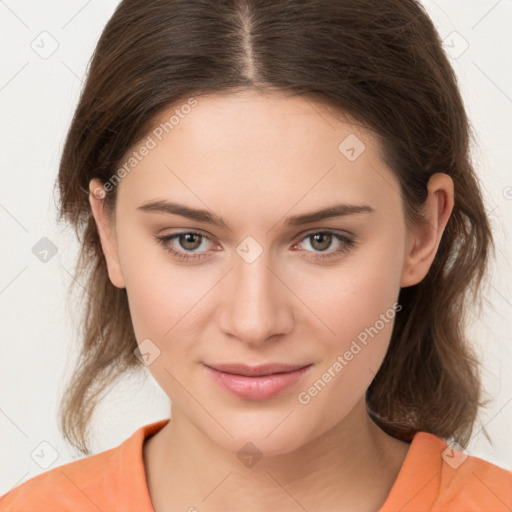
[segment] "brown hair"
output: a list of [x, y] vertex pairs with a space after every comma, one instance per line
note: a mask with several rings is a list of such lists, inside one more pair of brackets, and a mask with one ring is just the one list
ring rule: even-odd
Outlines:
[[[128, 371], [143, 368], [133, 353], [137, 346], [128, 307], [126, 290], [112, 286], [88, 201], [90, 179], [97, 177], [105, 182], [113, 177], [127, 151], [146, 134], [157, 116], [172, 105], [203, 94], [228, 94], [244, 88], [298, 95], [333, 107], [337, 112], [346, 114], [380, 136], [385, 160], [399, 179], [407, 221], [419, 219], [429, 177], [438, 171], [448, 174], [454, 180], [455, 204], [433, 264], [423, 282], [400, 290], [401, 311], [396, 317], [388, 352], [366, 395], [369, 414], [388, 434], [407, 441], [419, 430], [455, 440], [464, 448], [468, 443], [481, 401], [482, 390], [478, 372], [478, 361], [469, 344], [464, 327], [469, 306], [477, 305], [493, 241], [478, 182], [469, 157], [470, 128], [453, 70], [443, 51], [439, 36], [421, 4], [414, 0], [123, 0], [104, 29], [90, 63], [88, 74], [65, 144], [59, 171], [60, 217], [73, 224], [82, 246], [76, 269], [77, 281], [88, 281], [84, 298], [83, 337], [77, 367], [60, 400], [60, 428], [68, 440], [87, 454], [87, 428], [101, 392]], [[104, 199], [110, 212], [115, 210], [116, 186]]]

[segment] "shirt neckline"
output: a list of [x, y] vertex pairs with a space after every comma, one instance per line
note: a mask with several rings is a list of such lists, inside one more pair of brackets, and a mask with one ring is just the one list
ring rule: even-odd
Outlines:
[[[440, 454], [447, 445], [445, 441], [433, 434], [423, 431], [418, 431], [414, 435], [411, 441], [409, 449], [391, 489], [384, 503], [377, 512], [386, 512], [404, 509], [408, 502], [414, 498], [416, 493], [421, 491], [425, 485], [425, 477], [428, 485], [438, 474], [440, 470], [441, 458]], [[421, 467], [421, 471], [417, 470]]]
[[[437, 467], [434, 458], [446, 447], [446, 442], [431, 433], [420, 431], [415, 433], [411, 441], [410, 446], [393, 485], [385, 501], [377, 512], [384, 512], [405, 507], [404, 498], [411, 489], [411, 483], [416, 481], [419, 476], [425, 477], [425, 475], [417, 475], [415, 470], [420, 466], [433, 470]], [[163, 428], [171, 419], [167, 418], [149, 424], [142, 427], [133, 434], [126, 455], [127, 460], [122, 462], [128, 467], [137, 468], [138, 476], [138, 482], [140, 482], [139, 496], [144, 496], [142, 506], [150, 512], [154, 512], [151, 500], [145, 467], [143, 454], [144, 442]], [[432, 450], [425, 450], [425, 445], [431, 445]]]

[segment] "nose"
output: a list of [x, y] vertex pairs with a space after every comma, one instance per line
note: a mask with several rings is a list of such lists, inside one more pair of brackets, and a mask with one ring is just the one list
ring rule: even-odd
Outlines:
[[255, 346], [264, 344], [269, 338], [289, 333], [293, 327], [293, 294], [289, 289], [286, 282], [271, 265], [265, 251], [256, 260], [250, 263], [241, 258], [235, 257], [234, 267], [225, 280], [221, 292], [219, 319], [220, 327], [224, 333], [236, 338], [246, 344]]

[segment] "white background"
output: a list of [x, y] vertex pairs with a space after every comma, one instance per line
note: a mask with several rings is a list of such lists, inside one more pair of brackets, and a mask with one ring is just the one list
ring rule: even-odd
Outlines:
[[[58, 466], [81, 456], [65, 444], [57, 427], [56, 406], [64, 377], [71, 367], [79, 337], [76, 328], [78, 317], [66, 295], [72, 276], [78, 245], [71, 230], [57, 223], [54, 185], [64, 140], [85, 74], [87, 64], [102, 30], [117, 4], [117, 0], [29, 1], [0, 0], [1, 45], [0, 96], [2, 149], [0, 153], [0, 230], [2, 242], [0, 273], [0, 494], [44, 471], [30, 455], [45, 440], [56, 450], [58, 457], [51, 467]], [[512, 274], [510, 266], [512, 219], [512, 72], [510, 56], [512, 45], [512, 0], [446, 0], [423, 2], [446, 41], [475, 133], [474, 160], [481, 180], [498, 247], [496, 264], [487, 295], [490, 304], [471, 329], [484, 365], [483, 382], [493, 401], [488, 409], [482, 410], [481, 419], [494, 442], [491, 446], [477, 428], [467, 452], [512, 470], [512, 444], [509, 440], [512, 429]], [[95, 415], [91, 448], [95, 453], [118, 445], [142, 425], [168, 417], [168, 399], [149, 374], [123, 380], [104, 396]], [[48, 237], [58, 248], [58, 253], [45, 264], [32, 253], [32, 247], [43, 237]], [[51, 48], [51, 37], [59, 44], [56, 51], [44, 60], [32, 48], [42, 36], [47, 38], [45, 48]]]

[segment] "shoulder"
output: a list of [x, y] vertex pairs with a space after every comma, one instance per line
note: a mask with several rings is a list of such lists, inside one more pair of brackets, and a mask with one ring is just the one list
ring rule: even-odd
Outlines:
[[445, 440], [426, 432], [418, 432], [414, 437], [408, 453], [386, 503], [379, 512], [391, 512], [391, 510], [400, 510], [404, 512], [434, 511], [439, 512], [494, 512], [512, 510], [512, 472], [477, 457], [469, 455], [464, 451], [455, 449], [447, 444]]
[[442, 463], [440, 463], [440, 492], [437, 502], [441, 508], [451, 506], [453, 511], [455, 506], [461, 510], [474, 511], [484, 511], [488, 512], [495, 511], [512, 510], [512, 472], [475, 456], [471, 456], [460, 450], [446, 447], [444, 451]]
[[142, 452], [143, 443], [146, 438], [164, 426], [168, 420], [163, 420], [139, 428], [132, 436], [116, 447], [57, 467], [36, 476], [19, 485], [4, 495], [0, 497], [0, 512], [22, 512], [26, 511], [55, 512], [79, 510], [85, 512], [103, 510], [127, 510], [152, 511], [146, 484]]
[[36, 476], [21, 484], [0, 498], [0, 508], [1, 512], [29, 510], [72, 510], [73, 506], [85, 511], [98, 509], [94, 504], [94, 495], [98, 494], [98, 487], [102, 479], [108, 479], [120, 451], [120, 446], [82, 459], [59, 466]]

